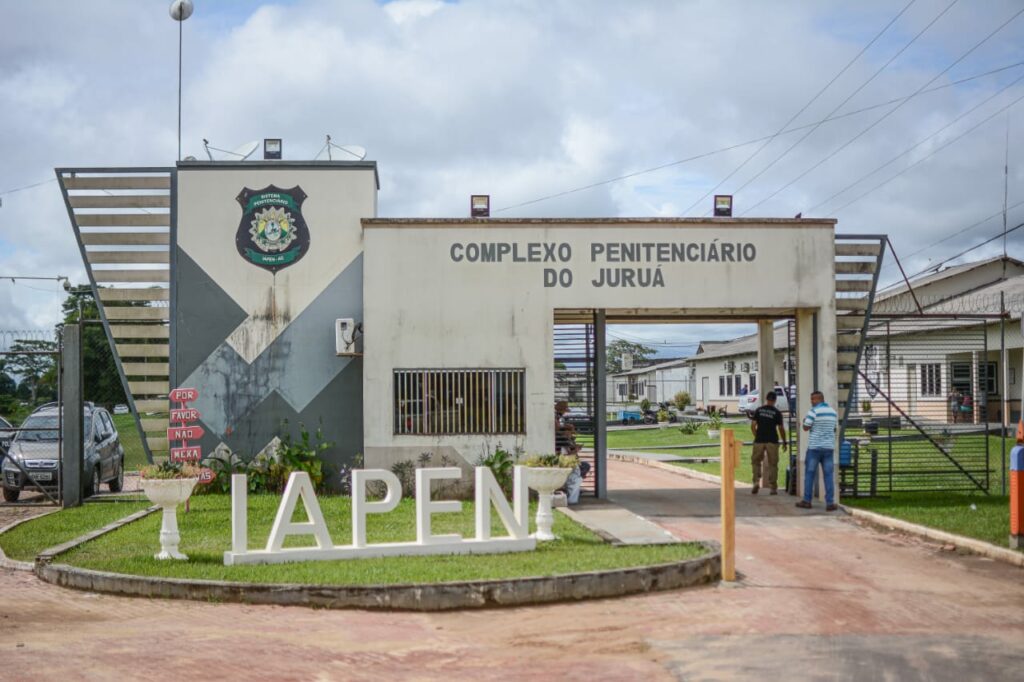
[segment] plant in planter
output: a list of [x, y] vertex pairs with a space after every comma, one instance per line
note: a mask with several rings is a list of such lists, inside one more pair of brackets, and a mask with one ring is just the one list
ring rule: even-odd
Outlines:
[[552, 509], [553, 492], [563, 485], [572, 471], [579, 466], [579, 458], [573, 455], [546, 454], [529, 456], [523, 463], [527, 468], [527, 485], [538, 492], [539, 503], [536, 518], [537, 530], [533, 537], [542, 541], [557, 539], [552, 531], [553, 518]]
[[162, 524], [160, 534], [161, 551], [153, 557], [158, 560], [178, 559], [183, 561], [188, 557], [179, 551], [180, 537], [177, 524], [176, 511], [178, 505], [188, 500], [199, 479], [200, 470], [196, 467], [186, 464], [168, 462], [144, 467], [140, 470], [141, 484], [146, 495], [154, 504], [161, 507], [163, 511]]
[[722, 419], [719, 413], [715, 411], [715, 413], [710, 414], [707, 424], [707, 435], [712, 438], [716, 438], [719, 437], [722, 424]]

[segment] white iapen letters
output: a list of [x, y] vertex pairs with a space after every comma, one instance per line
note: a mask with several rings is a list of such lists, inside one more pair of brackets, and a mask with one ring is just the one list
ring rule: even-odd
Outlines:
[[[535, 549], [536, 540], [529, 536], [528, 499], [525, 467], [517, 466], [514, 470], [513, 499], [510, 506], [489, 468], [480, 466], [475, 469], [475, 538], [465, 538], [457, 534], [434, 535], [431, 522], [434, 515], [461, 511], [461, 502], [453, 500], [431, 500], [431, 481], [461, 478], [461, 470], [457, 468], [421, 468], [416, 471], [416, 541], [369, 544], [366, 538], [366, 515], [388, 513], [397, 507], [402, 495], [400, 480], [391, 471], [376, 469], [352, 471], [352, 537], [349, 545], [333, 544], [309, 475], [304, 472], [294, 472], [290, 476], [265, 548], [253, 551], [248, 549], [247, 480], [244, 474], [232, 475], [232, 548], [224, 554], [224, 565], [255, 564], [410, 555], [519, 552]], [[370, 480], [382, 482], [387, 490], [383, 501], [366, 500], [367, 484]], [[317, 546], [287, 548], [283, 546], [288, 536], [311, 535]], [[509, 535], [491, 538], [491, 511], [492, 505]], [[293, 522], [291, 518], [300, 499], [306, 512], [307, 522]]]

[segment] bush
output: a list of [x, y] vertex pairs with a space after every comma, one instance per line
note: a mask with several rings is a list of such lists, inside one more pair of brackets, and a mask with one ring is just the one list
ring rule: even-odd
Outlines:
[[283, 435], [276, 449], [270, 452], [265, 451], [247, 461], [228, 451], [214, 452], [202, 462], [214, 472], [214, 480], [199, 490], [204, 493], [225, 493], [230, 490], [232, 474], [245, 474], [248, 479], [248, 490], [252, 493], [282, 493], [292, 472], [301, 471], [308, 473], [316, 491], [322, 493], [324, 480], [321, 454], [332, 446], [333, 442], [323, 440], [322, 430], [318, 428], [315, 434], [315, 444], [305, 425], [300, 423], [300, 435], [298, 443], [293, 441], [287, 429], [288, 423], [286, 419], [282, 424]]
[[703, 428], [703, 424], [697, 421], [687, 420], [682, 422], [678, 429], [683, 435], [693, 435], [699, 433]]
[[683, 410], [692, 403], [692, 399], [689, 393], [685, 391], [680, 391], [675, 394], [673, 401], [679, 410]]
[[669, 414], [667, 410], [662, 409], [657, 412], [657, 418], [658, 422], [667, 422], [669, 418]]
[[649, 399], [645, 398], [640, 402], [640, 407], [641, 411], [646, 412], [650, 409], [651, 403]]
[[506, 451], [499, 446], [493, 453], [486, 456], [481, 456], [477, 463], [480, 466], [485, 466], [489, 468], [494, 476], [500, 487], [507, 497], [511, 497], [515, 464], [517, 457], [513, 454]]
[[523, 464], [528, 467], [557, 468], [566, 468], [575, 469], [579, 464], [579, 458], [573, 455], [543, 454], [541, 455], [532, 455], [526, 458]]

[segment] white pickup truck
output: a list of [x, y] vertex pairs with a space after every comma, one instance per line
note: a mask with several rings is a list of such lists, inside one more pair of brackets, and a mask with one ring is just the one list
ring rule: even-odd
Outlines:
[[[747, 394], [739, 397], [737, 407], [739, 413], [749, 416], [761, 405], [759, 390], [753, 390]], [[790, 404], [785, 391], [780, 385], [774, 388], [777, 398], [775, 407], [784, 413], [790, 411]]]

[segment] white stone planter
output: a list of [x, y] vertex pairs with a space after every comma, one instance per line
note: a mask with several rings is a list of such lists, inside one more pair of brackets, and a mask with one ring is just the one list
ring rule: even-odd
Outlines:
[[709, 429], [707, 432], [708, 437], [713, 438], [718, 438], [720, 435], [720, 430], [715, 430]]
[[553, 492], [563, 485], [572, 471], [570, 468], [531, 467], [527, 469], [527, 485], [538, 492], [539, 499], [538, 510], [536, 516], [537, 531], [533, 535], [538, 541], [549, 541], [557, 538], [552, 531], [553, 518], [552, 505]]
[[153, 557], [158, 560], [167, 560], [171, 559], [186, 560], [187, 556], [178, 551], [180, 539], [177, 523], [176, 512], [177, 506], [188, 500], [199, 478], [184, 478], [182, 479], [142, 479], [141, 484], [146, 495], [153, 504], [161, 507], [163, 511], [160, 535], [161, 551]]

